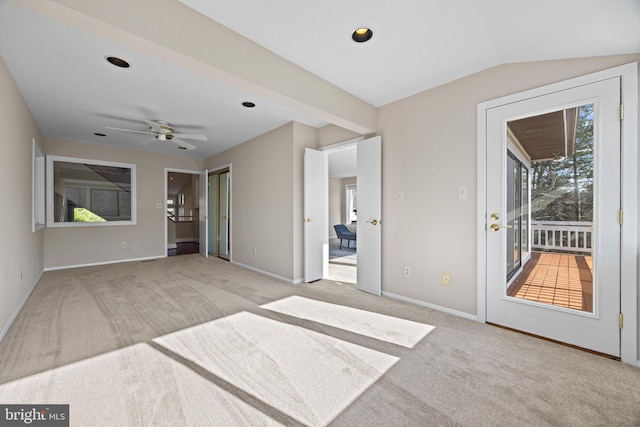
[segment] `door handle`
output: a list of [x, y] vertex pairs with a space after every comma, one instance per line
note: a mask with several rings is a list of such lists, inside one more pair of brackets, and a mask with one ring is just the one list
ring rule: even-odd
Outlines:
[[379, 222], [375, 219], [374, 219], [370, 221], [367, 221], [367, 223], [370, 223], [375, 226], [376, 224], [377, 226]]
[[495, 223], [490, 226], [490, 227], [493, 232], [498, 231], [502, 228], [503, 228], [509, 229], [514, 228], [510, 225], [501, 226]]
[[306, 221], [308, 223], [312, 222], [312, 219], [311, 218], [307, 218]]

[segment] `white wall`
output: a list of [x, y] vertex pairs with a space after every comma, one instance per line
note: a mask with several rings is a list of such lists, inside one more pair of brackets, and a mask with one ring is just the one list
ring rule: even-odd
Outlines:
[[43, 244], [44, 240], [44, 230], [32, 234], [32, 138], [36, 139], [42, 148], [42, 136], [34, 120], [4, 62], [0, 56], [0, 115], [3, 125], [0, 146], [0, 169], [2, 176], [0, 183], [0, 196], [5, 205], [0, 211], [0, 223], [3, 249], [0, 258], [0, 341], [4, 336], [43, 270], [44, 262]]
[[[190, 170], [203, 170], [204, 160], [177, 156], [170, 156], [108, 146], [60, 140], [46, 140], [44, 148], [47, 154], [136, 164], [137, 172], [137, 225], [119, 225], [99, 227], [49, 228], [45, 229], [45, 268], [51, 269], [79, 265], [121, 261], [164, 256], [164, 209], [155, 207], [158, 203], [162, 204], [164, 200], [164, 168], [172, 168]], [[127, 243], [126, 249], [122, 249], [122, 241]]]
[[357, 180], [355, 176], [348, 178], [330, 178], [329, 180], [328, 193], [329, 191], [328, 200], [328, 209], [329, 223], [328, 225], [329, 237], [337, 237], [333, 226], [337, 224], [344, 224], [354, 231], [355, 231], [355, 224], [351, 225], [347, 222], [346, 209], [346, 186], [352, 184], [356, 184]]
[[232, 261], [293, 281], [294, 279], [294, 241], [293, 146], [294, 124], [290, 123], [205, 160], [205, 164], [208, 169], [214, 169], [231, 163], [232, 201], [231, 236]]
[[328, 187], [328, 233], [329, 237], [336, 237], [334, 225], [343, 223], [343, 201], [342, 178], [329, 178]]

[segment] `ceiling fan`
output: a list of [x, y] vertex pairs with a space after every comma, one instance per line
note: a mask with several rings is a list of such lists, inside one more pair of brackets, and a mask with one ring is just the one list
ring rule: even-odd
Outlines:
[[174, 133], [174, 129], [166, 121], [156, 120], [158, 121], [143, 120], [149, 127], [149, 131], [141, 131], [111, 127], [107, 127], [107, 129], [152, 135], [152, 138], [142, 142], [140, 145], [144, 145], [149, 144], [156, 140], [163, 141], [170, 141], [178, 145], [180, 149], [195, 150], [197, 147], [189, 143], [184, 141], [184, 139], [190, 140], [207, 141], [208, 139], [206, 135], [202, 134], [178, 134]]

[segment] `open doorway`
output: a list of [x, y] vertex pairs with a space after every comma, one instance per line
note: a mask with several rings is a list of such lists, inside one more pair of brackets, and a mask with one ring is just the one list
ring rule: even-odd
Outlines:
[[329, 262], [326, 279], [334, 280], [343, 283], [357, 283], [357, 277], [357, 151], [357, 147], [353, 145], [327, 154], [328, 164], [328, 224], [329, 246]]
[[355, 147], [356, 158], [357, 194], [357, 217], [356, 240], [358, 260], [356, 269], [357, 279], [356, 285], [357, 289], [376, 295], [381, 295], [381, 182], [381, 148], [382, 140], [380, 135], [366, 139], [362, 138], [317, 149], [305, 148], [304, 167], [304, 282], [309, 283], [328, 277], [329, 255], [328, 176], [328, 157], [330, 153]]
[[199, 252], [199, 225], [198, 221], [199, 213], [198, 187], [199, 183], [199, 176], [196, 172], [168, 170], [166, 174], [166, 256], [188, 255]]

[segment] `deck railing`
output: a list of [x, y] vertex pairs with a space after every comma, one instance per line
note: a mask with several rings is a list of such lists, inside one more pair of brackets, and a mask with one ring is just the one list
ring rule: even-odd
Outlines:
[[538, 249], [577, 252], [592, 253], [592, 242], [593, 222], [573, 222], [551, 221], [531, 221], [531, 229], [532, 249]]

